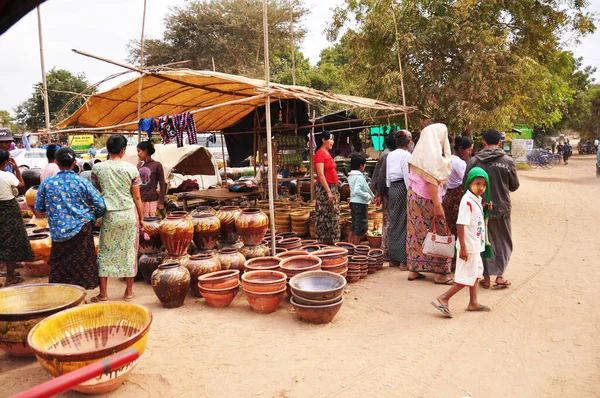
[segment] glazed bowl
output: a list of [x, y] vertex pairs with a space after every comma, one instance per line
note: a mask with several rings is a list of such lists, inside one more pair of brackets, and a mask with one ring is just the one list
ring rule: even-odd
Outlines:
[[[141, 358], [145, 350], [153, 314], [147, 309], [139, 305], [129, 303], [111, 302], [82, 306], [69, 309], [48, 317], [35, 326], [29, 334], [28, 341], [42, 367], [53, 376], [57, 377], [131, 348], [137, 349]], [[140, 359], [138, 359], [116, 370], [108, 372], [75, 386], [73, 390], [87, 394], [98, 394], [113, 391], [122, 384]]]
[[293, 297], [289, 300], [300, 318], [307, 322], [315, 324], [323, 324], [331, 322], [339, 311], [344, 301], [342, 296], [340, 301], [331, 304], [316, 306], [300, 304]]
[[198, 278], [198, 284], [199, 288], [208, 289], [220, 289], [231, 288], [239, 284], [239, 270], [235, 269], [231, 270], [224, 270], [211, 273], [203, 275]]
[[234, 287], [230, 287], [222, 289], [210, 289], [199, 286], [199, 290], [208, 305], [214, 308], [221, 308], [229, 306], [236, 296], [239, 290], [240, 282], [239, 284], [239, 280]]
[[321, 266], [321, 260], [317, 257], [309, 255], [301, 255], [299, 256], [295, 256], [283, 259], [280, 264], [281, 273], [282, 271], [290, 278], [298, 274], [303, 273], [308, 271], [319, 270]]
[[328, 266], [339, 265], [347, 261], [348, 259], [348, 250], [344, 248], [336, 247], [325, 247], [320, 250], [310, 254], [319, 257], [322, 261], [322, 265]]
[[299, 274], [291, 278], [289, 282], [292, 293], [298, 296], [312, 300], [328, 300], [342, 295], [346, 282], [345, 278], [338, 274], [325, 271], [312, 271]]
[[280, 263], [281, 259], [277, 257], [270, 257], [267, 256], [263, 257], [254, 258], [250, 259], [245, 262], [245, 271], [271, 270], [276, 270], [280, 267]]
[[242, 275], [242, 287], [244, 291], [256, 293], [272, 293], [286, 287], [287, 279], [287, 275], [282, 272], [267, 270], [262, 270], [258, 271], [251, 271]]
[[0, 289], [0, 348], [12, 355], [21, 357], [28, 356], [32, 357], [36, 354], [28, 344], [27, 338], [28, 334], [34, 326], [47, 317], [66, 309], [85, 303], [86, 291], [83, 287], [66, 284], [32, 284], [34, 285], [13, 286]]
[[286, 289], [285, 284], [284, 287], [278, 290], [273, 292], [261, 293], [257, 293], [244, 290], [244, 294], [248, 302], [254, 311], [258, 313], [271, 313], [275, 311], [278, 307], [280, 303], [283, 299], [285, 295]]

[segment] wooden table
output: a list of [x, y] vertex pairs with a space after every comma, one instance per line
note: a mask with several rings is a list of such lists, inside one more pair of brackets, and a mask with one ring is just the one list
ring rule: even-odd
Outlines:
[[213, 189], [207, 189], [195, 191], [178, 193], [176, 198], [183, 201], [183, 209], [187, 212], [188, 200], [199, 199], [215, 201], [226, 201], [234, 199], [255, 197], [256, 198], [260, 198], [260, 194], [256, 192], [242, 192], [244, 193], [231, 192], [226, 188], [217, 188]]

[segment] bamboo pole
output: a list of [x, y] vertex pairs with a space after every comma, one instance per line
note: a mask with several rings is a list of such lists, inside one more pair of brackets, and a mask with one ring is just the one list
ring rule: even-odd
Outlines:
[[[270, 97], [267, 95], [265, 103], [267, 149], [269, 196], [269, 210], [271, 229], [271, 253], [275, 255], [275, 237], [276, 233], [275, 226], [275, 218], [274, 203], [275, 197], [273, 193], [278, 191], [273, 177], [273, 152], [272, 147], [271, 122]], [[270, 82], [270, 75], [268, 31], [268, 0], [263, 0], [263, 28], [264, 50], [265, 85], [268, 92]]]
[[[392, 0], [391, 6], [394, 25], [395, 31], [395, 38], [397, 53], [400, 77], [401, 87], [401, 91], [403, 104], [406, 108], [405, 89], [404, 90], [403, 70], [401, 60], [399, 42], [399, 35], [394, 5], [394, 0]], [[405, 122], [405, 129], [409, 130], [408, 119], [406, 112], [404, 116]]]
[[293, 0], [289, 0], [290, 22], [291, 47], [291, 51], [292, 71], [292, 83], [295, 87], [296, 83], [296, 78], [295, 57], [295, 42], [294, 38], [293, 19], [293, 9], [292, 4]]
[[[143, 13], [141, 34], [140, 47], [140, 69], [143, 69], [144, 65], [144, 32], [145, 28], [146, 6], [146, 0], [143, 0]], [[138, 122], [141, 118], [141, 103], [142, 97], [143, 77], [143, 73], [140, 73], [139, 79], [138, 96], [138, 107], [137, 111], [138, 115]], [[141, 133], [138, 128], [138, 144], [141, 140]]]
[[45, 125], [46, 131], [50, 131], [50, 120], [48, 98], [47, 84], [46, 77], [44, 56], [43, 45], [43, 37], [41, 19], [41, 15], [40, 6], [37, 6], [38, 27], [39, 39], [40, 61], [41, 65], [42, 81], [42, 94], [44, 105]]

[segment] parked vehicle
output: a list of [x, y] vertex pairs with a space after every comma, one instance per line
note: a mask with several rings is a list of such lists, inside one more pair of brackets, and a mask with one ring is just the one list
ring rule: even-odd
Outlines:
[[[97, 150], [95, 158], [102, 161], [106, 160], [108, 155], [108, 151], [106, 147], [104, 147]], [[81, 158], [86, 161], [91, 159], [90, 158], [89, 153], [85, 152], [87, 153], [81, 154]]]
[[29, 150], [21, 150], [14, 158], [16, 162], [18, 167], [22, 169], [31, 168], [44, 168], [48, 163], [46, 155], [46, 150], [38, 148], [32, 148]]

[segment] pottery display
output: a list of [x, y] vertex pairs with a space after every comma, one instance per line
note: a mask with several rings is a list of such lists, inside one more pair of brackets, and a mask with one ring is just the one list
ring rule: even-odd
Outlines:
[[293, 237], [289, 238], [285, 238], [275, 244], [277, 245], [275, 246], [289, 250], [293, 250], [300, 249], [302, 245], [301, 244], [301, 238], [297, 237]]
[[209, 213], [197, 213], [192, 218], [192, 222], [194, 226], [193, 241], [198, 249], [203, 250], [209, 250], [214, 248], [221, 232], [221, 223], [218, 217]]
[[199, 287], [207, 289], [221, 289], [230, 288], [236, 286], [239, 282], [240, 276], [240, 272], [236, 268], [235, 270], [223, 270], [203, 275], [198, 278], [198, 283]]
[[139, 248], [140, 252], [145, 253], [155, 253], [161, 250], [162, 244], [160, 233], [160, 221], [161, 221], [159, 217], [144, 217], [144, 224], [143, 233], [139, 240]]
[[23, 266], [30, 276], [35, 277], [39, 277], [48, 276], [50, 272], [50, 267], [48, 263], [50, 256], [51, 248], [52, 244], [50, 236], [48, 233], [41, 233], [39, 234], [33, 234], [28, 236], [30, 245], [32, 249], [34, 256], [32, 261], [23, 262]]
[[216, 257], [220, 261], [222, 270], [236, 269], [243, 273], [244, 269], [245, 257], [241, 253], [234, 249], [222, 249], [218, 251]]
[[219, 261], [215, 256], [209, 255], [194, 255], [189, 258], [189, 261], [186, 266], [190, 274], [191, 280], [190, 287], [195, 296], [201, 297], [198, 287], [198, 278], [203, 275], [213, 273], [221, 270], [221, 265]]
[[287, 275], [281, 272], [269, 270], [261, 270], [257, 271], [250, 271], [243, 274], [242, 277], [241, 285], [244, 291], [255, 293], [273, 293], [282, 289], [285, 289], [287, 281]]
[[168, 253], [180, 255], [186, 253], [193, 238], [194, 228], [190, 217], [176, 212], [172, 212], [160, 223], [160, 237], [165, 248]]
[[356, 245], [354, 249], [354, 251], [353, 255], [366, 256], [368, 255], [369, 250], [371, 250], [371, 247], [367, 245]]
[[216, 214], [216, 210], [212, 207], [210, 206], [197, 206], [192, 213], [192, 217], [198, 214], [210, 214], [214, 215]]
[[260, 245], [268, 229], [268, 217], [259, 208], [249, 208], [241, 211], [235, 222], [235, 229], [246, 246]]
[[280, 264], [280, 271], [285, 273], [290, 278], [296, 275], [304, 272], [316, 270], [320, 270], [321, 266], [321, 260], [317, 257], [310, 255], [301, 255], [287, 258], [282, 260]]
[[191, 279], [189, 271], [184, 267], [175, 262], [161, 264], [153, 273], [151, 277], [151, 283], [154, 291], [164, 308], [176, 308], [182, 306], [190, 286]]
[[244, 294], [248, 302], [254, 311], [254, 312], [263, 314], [275, 312], [285, 296], [286, 288], [284, 285], [284, 287], [274, 292], [264, 292], [260, 293], [244, 290]]
[[229, 306], [236, 296], [239, 290], [240, 283], [236, 280], [236, 285], [232, 287], [225, 288], [219, 289], [211, 289], [207, 288], [199, 287], [199, 290], [202, 296], [205, 300], [208, 305], [214, 308], [221, 308]]
[[268, 256], [270, 255], [270, 249], [267, 245], [261, 244], [260, 245], [250, 246], [244, 246], [238, 250], [247, 260], [257, 258]]
[[336, 242], [334, 245], [337, 247], [345, 249], [348, 251], [347, 255], [350, 256], [354, 255], [354, 253], [355, 245], [351, 243], [347, 242]]
[[376, 261], [376, 271], [379, 271], [383, 269], [383, 267], [384, 253], [382, 249], [371, 249], [368, 253], [369, 260], [370, 259], [375, 259]]
[[322, 265], [327, 267], [332, 266], [339, 266], [348, 262], [348, 250], [343, 248], [333, 247], [328, 248], [324, 248], [319, 251], [313, 252], [312, 255], [319, 257], [322, 261]]
[[145, 281], [149, 284], [151, 283], [151, 278], [152, 274], [164, 260], [167, 254], [163, 252], [159, 252], [157, 253], [144, 253], [138, 260], [138, 271], [142, 276]]
[[228, 243], [233, 243], [238, 241], [239, 236], [236, 229], [236, 220], [240, 213], [240, 209], [236, 206], [223, 206], [217, 211], [216, 215], [219, 219], [221, 224], [221, 238], [223, 242]]
[[177, 263], [181, 266], [183, 267], [187, 267], [189, 261], [191, 256], [186, 253], [186, 254], [179, 255], [175, 255], [169, 254], [167, 253], [163, 259], [163, 263], [169, 263], [173, 262]]
[[277, 254], [276, 257], [282, 260], [291, 257], [303, 255], [309, 255], [309, 252], [306, 250], [287, 250], [285, 251]]
[[39, 185], [35, 185], [28, 189], [25, 194], [25, 199], [27, 204], [30, 209], [33, 209], [35, 205], [35, 201], [39, 187]]
[[344, 300], [343, 298], [339, 301], [332, 304], [319, 305], [319, 306], [301, 304], [295, 301], [293, 296], [290, 301], [296, 312], [301, 319], [307, 322], [315, 324], [323, 324], [331, 322], [340, 310]]
[[337, 274], [325, 271], [312, 271], [299, 274], [291, 278], [289, 282], [292, 292], [300, 297], [312, 300], [329, 300], [341, 296], [346, 285], [345, 278]]
[[45, 318], [68, 308], [74, 307], [85, 303], [86, 291], [83, 287], [65, 284], [33, 284], [31, 285], [12, 286], [0, 289], [0, 348], [10, 354], [18, 357], [34, 356], [34, 352], [28, 345], [27, 338], [30, 331], [33, 327]]
[[28, 343], [35, 352], [36, 358], [43, 368], [55, 378], [91, 364], [104, 363], [109, 357], [134, 348], [139, 354], [139, 358], [116, 369], [105, 369], [103, 373], [71, 388], [76, 391], [87, 394], [103, 394], [117, 389], [134, 369], [144, 354], [152, 321], [152, 315], [148, 309], [136, 304], [117, 302], [109, 302], [75, 307], [53, 315], [43, 320], [32, 329], [28, 337]]
[[270, 257], [264, 256], [266, 257], [261, 257], [249, 259], [245, 262], [245, 271], [271, 270], [275, 270], [279, 269], [281, 260], [276, 257]]

